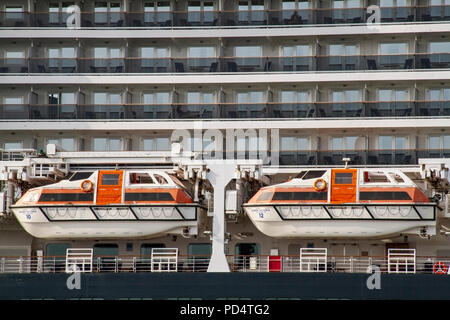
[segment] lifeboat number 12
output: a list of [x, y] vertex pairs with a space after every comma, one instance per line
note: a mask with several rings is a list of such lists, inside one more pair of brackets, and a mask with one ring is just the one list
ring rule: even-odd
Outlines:
[[264, 219], [265, 213], [269, 213], [271, 211], [267, 208], [257, 208], [253, 211], [258, 215], [260, 219]]

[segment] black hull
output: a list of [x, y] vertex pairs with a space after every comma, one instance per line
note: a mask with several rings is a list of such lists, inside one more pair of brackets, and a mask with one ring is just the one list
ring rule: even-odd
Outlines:
[[359, 300], [386, 299], [404, 300], [425, 299], [450, 299], [450, 276], [446, 275], [420, 274], [382, 274], [380, 281], [381, 289], [368, 290], [367, 285], [368, 274], [304, 273], [132, 273], [128, 274], [81, 274], [80, 289], [69, 290], [65, 284], [70, 274], [0, 274], [0, 299], [55, 299], [59, 300], [72, 299], [156, 299], [191, 298], [210, 300], [229, 298], [245, 298], [253, 300], [259, 300], [279, 298], [286, 298], [307, 300], [324, 299], [355, 299]]

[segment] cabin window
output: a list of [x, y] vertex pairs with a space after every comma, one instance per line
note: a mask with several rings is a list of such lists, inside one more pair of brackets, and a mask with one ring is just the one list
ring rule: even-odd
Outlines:
[[120, 175], [118, 174], [103, 174], [101, 184], [104, 185], [118, 185], [119, 183], [119, 179]]
[[54, 271], [61, 271], [65, 270], [65, 263], [66, 253], [67, 249], [71, 247], [69, 243], [47, 243], [45, 250], [45, 256], [54, 258], [47, 258], [45, 262], [47, 268], [51, 270], [54, 269]]
[[153, 180], [148, 173], [130, 173], [130, 184], [153, 184]]
[[47, 144], [55, 144], [58, 148], [58, 149], [62, 151], [66, 151], [70, 152], [71, 151], [75, 151], [75, 139], [73, 138], [48, 138], [47, 140]]
[[335, 179], [334, 183], [337, 184], [352, 184], [353, 182], [353, 173], [335, 173]]
[[4, 100], [4, 105], [3, 107], [4, 111], [9, 112], [22, 112], [25, 110], [24, 103], [24, 98], [22, 97], [5, 97]]
[[140, 252], [141, 256], [151, 256], [153, 247], [154, 248], [165, 248], [165, 244], [161, 243], [143, 243], [141, 246]]
[[19, 141], [8, 141], [10, 142], [5, 142], [3, 146], [4, 146], [4, 150], [14, 150], [23, 149], [23, 142]]
[[118, 246], [117, 244], [109, 243], [103, 243], [101, 244], [95, 244], [94, 247], [94, 255], [95, 257], [104, 256], [118, 256], [119, 251]]
[[240, 243], [235, 245], [235, 255], [259, 255], [260, 253], [260, 245], [257, 243]]
[[48, 257], [50, 256], [55, 257], [65, 257], [66, 255], [66, 250], [71, 247], [69, 243], [50, 243], [46, 245], [45, 255]]
[[5, 18], [8, 20], [22, 20], [24, 17], [24, 10], [22, 6], [6, 6], [5, 11]]
[[69, 181], [75, 181], [88, 179], [93, 173], [94, 172], [76, 172], [70, 177]]
[[[188, 245], [188, 255], [195, 255], [197, 259], [202, 259], [200, 258], [206, 259], [210, 257], [212, 252], [212, 247], [211, 243], [192, 243]], [[199, 257], [199, 255], [203, 255], [203, 257]]]
[[209, 262], [212, 252], [212, 247], [211, 243], [192, 243], [188, 245], [188, 255], [190, 256], [188, 260], [188, 264], [189, 268], [195, 271], [207, 271], [208, 266]]

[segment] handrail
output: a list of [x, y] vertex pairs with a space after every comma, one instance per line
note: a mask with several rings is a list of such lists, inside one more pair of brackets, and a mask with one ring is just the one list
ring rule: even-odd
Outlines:
[[[280, 9], [268, 9], [268, 8], [252, 10], [194, 10], [190, 11], [182, 10], [156, 11], [127, 11], [123, 10], [119, 11], [106, 11], [102, 12], [88, 11], [80, 11], [81, 14], [101, 14], [108, 15], [115, 14], [113, 15], [132, 14], [164, 14], [177, 13], [181, 14], [196, 13], [229, 13], [252, 12], [282, 12], [305, 11], [314, 11], [337, 10], [335, 11], [344, 10], [365, 10], [368, 8], [360, 6], [358, 7], [336, 8], [332, 7], [318, 8], [306, 8]], [[431, 5], [421, 5], [399, 6], [385, 6], [379, 8], [381, 9], [415, 9], [419, 8], [448, 7], [449, 5]], [[15, 12], [0, 11], [0, 14], [4, 13], [13, 14], [20, 14], [18, 13], [27, 14], [65, 14], [64, 10], [56, 12], [42, 11], [25, 11]]]
[[450, 100], [362, 100], [358, 101], [326, 101], [284, 102], [271, 101], [263, 102], [222, 102], [200, 103], [127, 103], [112, 104], [106, 103], [86, 103], [82, 104], [78, 103], [58, 104], [31, 104], [27, 103], [17, 104], [4, 104], [0, 103], [0, 106], [24, 106], [47, 107], [53, 107], [76, 106], [84, 107], [99, 106], [109, 106], [107, 107], [121, 106], [125, 107], [130, 106], [200, 106], [233, 105], [265, 105], [263, 104], [272, 105], [310, 105], [319, 104], [328, 105], [337, 104], [335, 105], [344, 104], [384, 104], [391, 103], [389, 104], [422, 103], [450, 103]]
[[223, 59], [258, 59], [262, 60], [267, 59], [295, 59], [302, 58], [306, 59], [311, 58], [336, 58], [359, 57], [391, 57], [416, 56], [450, 55], [448, 52], [406, 52], [404, 53], [384, 53], [386, 54], [378, 53], [362, 53], [349, 55], [341, 54], [334, 55], [328, 54], [304, 55], [280, 55], [276, 56], [272, 55], [248, 56], [229, 56], [225, 55], [201, 57], [173, 57], [175, 56], [167, 57], [154, 57], [132, 56], [112, 58], [82, 57], [54, 57], [42, 56], [44, 57], [29, 56], [18, 58], [13, 58], [1, 57], [0, 60], [6, 61], [33, 60], [63, 60], [72, 61], [70, 60], [82, 61], [86, 60], [99, 61], [138, 60], [136, 61], [145, 60], [153, 60], [157, 61], [174, 60], [200, 60]]
[[[300, 255], [280, 255], [276, 256], [264, 255], [226, 255], [227, 260], [232, 272], [268, 272], [272, 271], [283, 272], [300, 272]], [[336, 255], [328, 256], [326, 260], [317, 262], [317, 269], [308, 270], [313, 272], [326, 270], [328, 272], [362, 273], [370, 273], [373, 265], [378, 265], [382, 273], [389, 273], [388, 256], [349, 256]], [[65, 256], [1, 256], [0, 261], [0, 273], [22, 273], [65, 272]], [[151, 272], [151, 258], [145, 255], [141, 256], [125, 255], [113, 256], [95, 256], [92, 262], [93, 272]], [[211, 256], [206, 254], [187, 255], [177, 254], [177, 272], [206, 272]], [[425, 255], [416, 257], [410, 260], [409, 264], [413, 263], [416, 273], [433, 273], [433, 264], [439, 261], [450, 266], [450, 256], [441, 257]], [[397, 273], [405, 273], [410, 271], [399, 263]], [[169, 270], [158, 269], [157, 272], [164, 272]], [[326, 262], [324, 269], [320, 266]], [[274, 267], [273, 262], [278, 262]]]

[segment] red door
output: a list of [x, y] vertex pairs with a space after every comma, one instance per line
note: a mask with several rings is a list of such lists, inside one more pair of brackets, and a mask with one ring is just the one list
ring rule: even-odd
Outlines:
[[107, 204], [118, 203], [122, 203], [122, 191], [123, 171], [100, 171], [98, 179], [97, 196], [97, 204], [103, 205]]
[[331, 203], [339, 203], [356, 202], [357, 184], [357, 169], [332, 169], [331, 190]]

